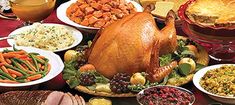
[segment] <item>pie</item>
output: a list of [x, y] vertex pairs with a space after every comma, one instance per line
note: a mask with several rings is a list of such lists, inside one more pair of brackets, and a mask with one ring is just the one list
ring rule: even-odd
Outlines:
[[193, 21], [202, 25], [211, 26], [228, 27], [234, 25], [235, 25], [235, 0], [196, 0], [196, 1], [189, 5], [185, 12], [189, 19]]

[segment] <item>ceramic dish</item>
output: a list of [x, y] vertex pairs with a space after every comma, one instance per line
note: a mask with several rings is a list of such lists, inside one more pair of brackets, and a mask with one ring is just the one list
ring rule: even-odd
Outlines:
[[178, 11], [178, 15], [180, 18], [182, 20], [193, 26], [193, 27], [200, 28], [199, 30], [205, 28], [203, 29], [217, 30], [216, 33], [221, 33], [225, 32], [223, 33], [228, 32], [226, 33], [230, 32], [231, 33], [230, 31], [233, 31], [234, 33], [235, 28], [234, 24], [233, 26], [226, 27], [220, 26], [222, 27], [210, 25], [207, 26], [194, 22], [191, 20], [189, 18], [185, 13], [188, 7], [196, 1], [197, 0], [188, 0], [185, 4], [181, 5]]
[[[71, 0], [67, 2], [63, 4], [62, 4], [58, 7], [56, 12], [58, 19], [65, 23], [70, 25], [73, 26], [77, 27], [77, 28], [86, 32], [92, 33], [96, 33], [100, 28], [99, 28], [84, 26], [74, 22], [67, 17], [66, 15], [66, 11], [67, 9], [71, 4], [76, 2], [78, 0]], [[142, 6], [136, 2], [134, 1], [127, 0], [127, 1], [132, 3], [137, 10], [138, 12], [142, 12], [143, 10]]]
[[[18, 87], [16, 88], [20, 87], [24, 87], [28, 86], [35, 85], [42, 83], [43, 83], [52, 79], [61, 73], [64, 67], [64, 65], [60, 57], [54, 53], [50, 51], [47, 51], [31, 47], [27, 47], [17, 46], [17, 49], [22, 49], [26, 51], [27, 52], [31, 52], [38, 53], [43, 56], [47, 58], [48, 60], [49, 58], [49, 62], [51, 65], [51, 69], [48, 74], [44, 77], [40, 79], [34, 81], [23, 83], [14, 84], [8, 83], [0, 83], [0, 87], [2, 88], [5, 87], [9, 88], [7, 87], [13, 87], [11, 88]], [[12, 50], [14, 48], [10, 47], [5, 47], [7, 48], [0, 48], [0, 51], [4, 51], [2, 50], [6, 49]]]
[[[41, 25], [50, 26], [62, 26], [66, 28], [67, 29], [72, 32], [72, 35], [74, 40], [73, 44], [67, 47], [53, 51], [54, 52], [58, 52], [67, 50], [76, 46], [82, 41], [83, 37], [81, 32], [74, 28], [69, 26], [59, 24], [49, 23], [45, 23]], [[13, 36], [14, 38], [14, 35], [20, 35], [20, 33], [22, 33], [30, 29], [35, 28], [31, 26], [24, 26], [26, 27], [22, 27], [15, 30], [9, 34], [9, 37]], [[12, 38], [7, 40], [8, 44], [12, 46], [15, 45], [16, 45], [16, 41]]]
[[224, 65], [234, 65], [235, 67], [235, 64], [217, 64], [219, 65], [214, 65], [206, 67], [202, 69], [195, 74], [193, 78], [193, 82], [196, 87], [201, 91], [206, 94], [213, 99], [217, 101], [229, 104], [235, 104], [235, 97], [230, 97], [222, 96], [211, 93], [207, 91], [201, 86], [199, 82], [200, 82], [201, 78], [209, 71], [214, 69], [219, 68]]
[[[164, 98], [165, 99], [168, 100], [167, 102], [170, 102], [170, 100], [172, 99], [171, 96], [173, 93], [169, 93], [169, 92], [173, 92], [174, 91], [174, 95], [176, 95], [176, 94], [180, 96], [178, 96], [173, 98], [181, 98], [182, 97], [182, 99], [187, 99], [188, 102], [188, 105], [193, 105], [194, 102], [195, 102], [195, 97], [194, 94], [190, 91], [184, 88], [181, 87], [176, 87], [176, 86], [161, 86], [160, 84], [159, 86], [151, 87], [150, 88], [147, 88], [139, 92], [137, 95], [136, 99], [137, 98], [138, 103], [141, 105], [145, 105], [145, 104], [143, 104], [143, 102], [142, 101], [145, 101], [146, 102], [145, 98], [144, 97], [148, 97], [149, 101], [151, 101], [151, 99], [149, 99], [150, 97], [147, 96], [151, 95], [151, 94], [154, 95], [154, 98], [157, 98], [161, 100], [158, 100], [157, 104], [158, 102], [161, 103], [162, 100], [160, 98], [162, 94], [162, 98], [164, 94], [166, 96], [166, 98]], [[177, 103], [177, 104], [181, 104], [182, 105], [183, 103], [180, 103], [179, 101], [184, 101], [180, 99], [177, 100], [177, 102], [179, 102], [179, 103]], [[181, 94], [177, 94], [178, 92], [181, 92]], [[164, 93], [161, 93], [161, 91], [163, 91], [164, 90]], [[167, 96], [169, 96], [169, 98], [167, 98]], [[186, 103], [183, 104], [185, 105]], [[168, 92], [166, 92], [168, 90]], [[185, 96], [187, 96], [187, 98]], [[184, 100], [185, 102], [186, 100]], [[156, 100], [156, 99], [153, 99]], [[169, 94], [167, 95], [167, 94]], [[183, 94], [185, 94], [183, 95]], [[158, 95], [160, 95], [158, 96]], [[169, 95], [170, 94], [170, 95]], [[156, 95], [157, 95], [157, 96]], [[182, 95], [182, 96], [181, 95]], [[152, 98], [152, 97], [151, 98]], [[144, 100], [143, 99], [144, 99]], [[168, 99], [169, 99], [169, 100]], [[152, 100], [153, 101], [153, 100]], [[175, 102], [175, 101], [174, 101]], [[165, 103], [165, 102], [164, 102]], [[176, 103], [175, 103], [176, 104]]]

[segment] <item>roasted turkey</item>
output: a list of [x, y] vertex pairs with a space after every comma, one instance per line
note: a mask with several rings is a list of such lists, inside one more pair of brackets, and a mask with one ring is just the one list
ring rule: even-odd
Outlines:
[[120, 20], [115, 22], [101, 30], [97, 34], [94, 39], [91, 47], [88, 51], [87, 58], [89, 63], [94, 65], [97, 71], [106, 77], [111, 78], [117, 73], [123, 72], [131, 74], [138, 72], [144, 71], [148, 73], [148, 78], [153, 82], [160, 82], [163, 78], [171, 73], [173, 67], [178, 63], [174, 62], [166, 66], [162, 67], [159, 66], [159, 56], [165, 54], [170, 53], [175, 51], [177, 46], [177, 39], [175, 27], [174, 23], [175, 17], [174, 12], [170, 11], [167, 16], [166, 21], [166, 26], [161, 30], [159, 30], [152, 15], [146, 12], [140, 12], [133, 14], [131, 14]]

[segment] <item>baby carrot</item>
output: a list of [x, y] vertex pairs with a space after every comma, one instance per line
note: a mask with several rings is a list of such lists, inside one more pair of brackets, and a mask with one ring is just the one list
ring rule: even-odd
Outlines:
[[2, 52], [0, 52], [0, 62], [5, 63], [7, 63], [4, 58]]
[[5, 66], [1, 66], [1, 68], [5, 73], [9, 73]]
[[0, 83], [18, 83], [18, 82], [11, 80], [0, 80]]
[[27, 77], [27, 79], [31, 81], [36, 80], [42, 78], [42, 74], [38, 74], [31, 76]]
[[20, 77], [21, 76], [23, 76], [23, 74], [17, 71], [10, 69], [8, 69], [8, 72], [11, 74], [13, 74]]
[[20, 56], [19, 54], [13, 54], [5, 53], [1, 55], [5, 58], [12, 58]]
[[12, 63], [10, 59], [7, 58], [6, 61], [9, 65], [10, 64]]
[[14, 74], [12, 74], [10, 75], [14, 78], [18, 77]]
[[29, 64], [28, 65], [31, 69], [32, 67], [32, 71], [36, 71], [36, 69], [28, 60], [24, 61], [28, 64], [25, 65]]
[[20, 51], [8, 52], [8, 54], [19, 54], [22, 55], [27, 53], [23, 50], [18, 50]]

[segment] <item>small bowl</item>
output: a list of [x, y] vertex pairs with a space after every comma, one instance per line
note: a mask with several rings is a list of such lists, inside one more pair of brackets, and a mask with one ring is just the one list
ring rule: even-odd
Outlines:
[[[94, 34], [101, 28], [92, 27], [84, 26], [74, 22], [67, 17], [66, 12], [67, 8], [72, 4], [76, 2], [78, 0], [71, 0], [62, 4], [57, 8], [56, 12], [58, 19], [67, 24], [78, 28], [79, 29], [85, 32]], [[143, 10], [142, 6], [136, 2], [135, 1], [127, 0], [125, 1], [130, 2], [134, 5], [135, 9], [136, 7], [137, 12], [142, 12]]]
[[213, 99], [220, 102], [230, 104], [235, 104], [235, 97], [230, 97], [217, 95], [209, 92], [207, 91], [202, 87], [201, 86], [199, 83], [201, 79], [206, 73], [206, 72], [214, 69], [219, 68], [224, 65], [234, 65], [235, 67], [235, 64], [217, 64], [219, 65], [214, 65], [206, 67], [200, 70], [194, 75], [193, 80], [194, 85], [201, 91], [206, 94]]
[[[9, 83], [0, 83], [0, 91], [3, 92], [15, 90], [26, 90], [37, 89], [40, 84], [48, 81], [54, 78], [61, 73], [64, 67], [64, 65], [60, 57], [54, 53], [50, 51], [47, 51], [36, 48], [31, 47], [27, 47], [17, 46], [17, 49], [21, 49], [26, 51], [27, 52], [34, 52], [38, 53], [43, 56], [49, 59], [49, 63], [51, 64], [51, 69], [48, 74], [44, 77], [40, 79], [37, 80], [24, 83], [13, 84]], [[6, 49], [12, 50], [12, 47], [8, 47], [4, 48], [0, 48], [0, 51], [4, 51], [2, 50]]]
[[[143, 94], [147, 91], [149, 91], [153, 89], [162, 89], [171, 88], [177, 90], [175, 91], [180, 91], [184, 93], [187, 93], [188, 94], [190, 98], [190, 102], [189, 105], [193, 105], [194, 101], [195, 103], [195, 98], [194, 94], [190, 91], [184, 88], [180, 87], [173, 86], [159, 85], [160, 86], [156, 86], [148, 88], [147, 88], [141, 91], [137, 94], [137, 100], [140, 105], [144, 105], [145, 104], [141, 103], [141, 98], [145, 95]], [[173, 97], [176, 98], [178, 97]]]

